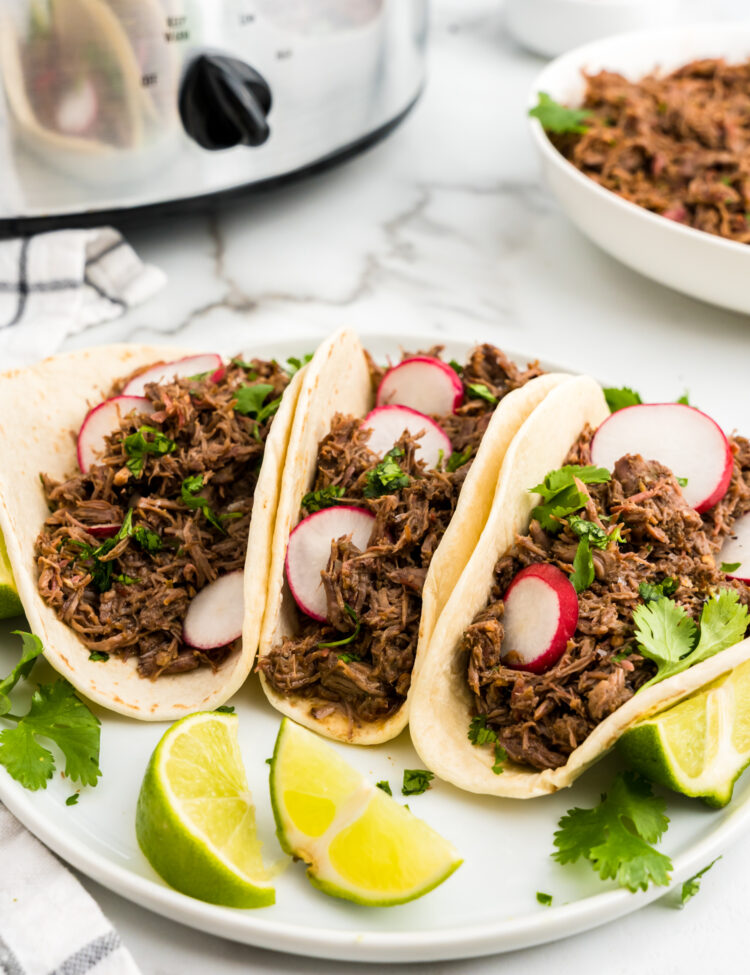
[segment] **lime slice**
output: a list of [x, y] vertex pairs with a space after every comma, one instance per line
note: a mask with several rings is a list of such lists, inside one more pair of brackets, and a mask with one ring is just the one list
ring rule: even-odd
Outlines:
[[651, 779], [687, 796], [704, 798], [709, 805], [720, 807], [726, 805], [731, 799], [735, 781], [750, 762], [750, 660], [681, 702], [630, 729], [620, 738], [617, 747], [627, 764]]
[[210, 903], [245, 908], [266, 906], [275, 903], [275, 892], [270, 883], [271, 874], [263, 865], [260, 842], [256, 834], [255, 814], [237, 741], [237, 717], [229, 713], [200, 712], [179, 720], [164, 734], [149, 762], [139, 796], [136, 815], [136, 833], [141, 849], [153, 867], [167, 883], [181, 892]]
[[23, 608], [18, 596], [4, 538], [0, 531], [0, 619], [15, 617], [23, 614]]
[[271, 799], [280, 842], [285, 851], [308, 862], [308, 877], [313, 885], [328, 894], [368, 905], [390, 906], [418, 898], [443, 882], [462, 863], [452, 845], [398, 802], [371, 784], [315, 734], [284, 718], [277, 738], [270, 773]]

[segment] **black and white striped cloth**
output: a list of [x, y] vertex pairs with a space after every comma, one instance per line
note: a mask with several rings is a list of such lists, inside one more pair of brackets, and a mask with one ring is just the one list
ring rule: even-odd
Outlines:
[[116, 318], [128, 308], [141, 303], [163, 287], [166, 278], [162, 271], [152, 265], [144, 264], [118, 231], [108, 227], [89, 230], [61, 230], [24, 238], [0, 241], [0, 370], [25, 365], [56, 352], [65, 338], [90, 326]]
[[139, 970], [121, 940], [97, 905], [71, 873], [0, 804], [0, 975], [139, 975]]

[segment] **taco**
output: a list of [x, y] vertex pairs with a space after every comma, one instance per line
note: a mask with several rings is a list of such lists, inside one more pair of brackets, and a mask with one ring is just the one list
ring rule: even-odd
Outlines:
[[523, 424], [505, 457], [492, 510], [475, 551], [446, 606], [425, 657], [413, 692], [410, 728], [414, 745], [427, 767], [442, 778], [470, 792], [521, 798], [535, 797], [570, 785], [585, 769], [606, 753], [628, 726], [676, 702], [750, 657], [747, 632], [750, 591], [741, 563], [726, 564], [723, 554], [750, 512], [750, 443], [742, 437], [727, 438], [710, 418], [687, 404], [635, 405], [610, 414], [601, 389], [589, 377], [575, 377], [553, 390]]
[[535, 364], [522, 371], [494, 346], [478, 346], [464, 365], [442, 362], [439, 348], [407, 357], [386, 371], [375, 366], [352, 332], [342, 331], [321, 345], [309, 365], [300, 393], [287, 456], [273, 542], [273, 556], [257, 666], [265, 692], [274, 707], [304, 725], [330, 737], [365, 745], [392, 739], [406, 726], [409, 690], [419, 646], [424, 645], [481, 532], [490, 508], [502, 459], [516, 431], [535, 406], [566, 377], [546, 374]]
[[112, 710], [146, 720], [162, 720], [221, 705], [245, 681], [255, 655], [266, 592], [276, 502], [294, 408], [304, 369], [292, 378], [275, 361], [225, 362], [217, 355], [188, 355], [173, 348], [119, 345], [72, 353], [0, 376], [0, 522], [21, 600], [33, 632], [41, 638], [48, 662], [88, 698]]

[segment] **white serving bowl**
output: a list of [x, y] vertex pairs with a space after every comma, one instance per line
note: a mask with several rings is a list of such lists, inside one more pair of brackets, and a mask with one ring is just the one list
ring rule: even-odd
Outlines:
[[[675, 223], [621, 198], [581, 173], [554, 148], [538, 120], [530, 117], [531, 133], [540, 157], [544, 180], [570, 219], [586, 235], [618, 260], [656, 281], [704, 301], [744, 313], [750, 313], [750, 246]], [[537, 92], [544, 91], [558, 102], [577, 107], [582, 102], [585, 86], [581, 71], [613, 70], [634, 81], [657, 68], [668, 72], [694, 59], [720, 56], [733, 63], [750, 58], [750, 23], [716, 23], [636, 32], [619, 35], [585, 45], [551, 62], [537, 77], [530, 94], [530, 106], [537, 103]]]

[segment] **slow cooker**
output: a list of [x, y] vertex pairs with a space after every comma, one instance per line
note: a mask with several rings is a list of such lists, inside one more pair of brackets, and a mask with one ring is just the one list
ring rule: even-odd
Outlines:
[[419, 96], [424, 76], [427, 0], [1, 0], [0, 19], [0, 229], [101, 220], [104, 214], [186, 201], [288, 178], [330, 163], [372, 143], [398, 123]]

